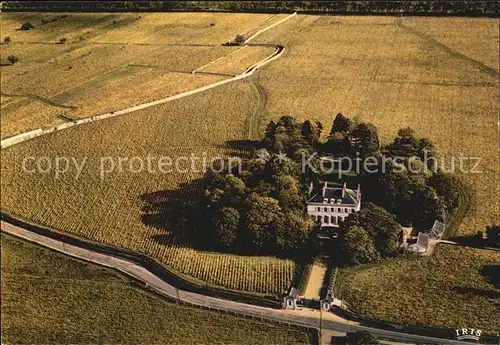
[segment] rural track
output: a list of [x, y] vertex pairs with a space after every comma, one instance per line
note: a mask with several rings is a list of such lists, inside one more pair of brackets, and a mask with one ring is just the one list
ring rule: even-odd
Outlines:
[[[44, 135], [69, 128], [80, 125], [94, 122], [127, 114], [161, 104], [167, 103], [179, 99], [189, 96], [229, 83], [247, 78], [253, 75], [256, 71], [280, 57], [285, 52], [285, 47], [281, 45], [272, 45], [277, 49], [269, 56], [251, 66], [242, 73], [231, 78], [226, 79], [191, 90], [187, 91], [171, 96], [154, 101], [141, 104], [116, 111], [103, 114], [66, 123], [46, 129], [40, 128], [27, 132], [23, 133], [1, 140], [0, 145], [1, 148], [6, 148], [19, 143]], [[297, 14], [295, 12], [276, 23], [264, 29], [258, 31], [258, 34], [262, 33], [271, 28], [293, 17]], [[253, 40], [257, 33], [251, 37]], [[270, 44], [263, 44], [267, 46]]]
[[27, 229], [14, 225], [9, 222], [1, 220], [1, 230], [6, 233], [17, 238], [51, 249], [69, 256], [114, 269], [144, 283], [146, 287], [168, 298], [191, 305], [264, 321], [268, 320], [281, 323], [321, 330], [345, 333], [365, 330], [381, 338], [407, 342], [411, 342], [440, 345], [447, 344], [465, 345], [470, 343], [460, 341], [423, 336], [363, 326], [341, 318], [331, 313], [326, 313], [303, 311], [293, 311], [281, 309], [275, 309], [258, 306], [232, 301], [181, 290], [163, 280], [157, 275], [146, 268], [132, 261], [127, 260], [108, 254], [100, 253], [97, 245], [93, 250], [87, 249], [93, 245], [89, 242], [85, 248], [33, 232]]
[[248, 79], [252, 84], [256, 91], [258, 99], [257, 108], [248, 121], [248, 140], [259, 140], [260, 138], [259, 127], [262, 117], [266, 114], [267, 96], [265, 90], [262, 86], [259, 81], [259, 73], [257, 72]]

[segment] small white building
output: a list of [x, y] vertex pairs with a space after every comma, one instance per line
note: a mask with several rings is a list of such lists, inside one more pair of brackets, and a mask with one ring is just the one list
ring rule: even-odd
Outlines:
[[284, 297], [284, 301], [283, 306], [286, 309], [296, 309], [297, 307], [297, 303], [300, 299], [299, 294], [299, 292], [297, 288], [292, 287], [288, 295]]
[[352, 213], [360, 211], [361, 203], [361, 194], [360, 185], [358, 184], [357, 190], [353, 190], [346, 187], [346, 182], [342, 185], [340, 184], [324, 182], [324, 183], [320, 191], [313, 195], [307, 202], [307, 212], [315, 222], [321, 224], [321, 227], [338, 227], [340, 222], [341, 222]]
[[429, 245], [429, 236], [426, 234], [419, 232], [417, 238], [417, 242], [412, 244], [408, 245], [407, 250], [408, 252], [420, 254], [427, 252]]
[[333, 294], [334, 293], [327, 293], [327, 297], [321, 300], [320, 301], [320, 310], [328, 312], [332, 308], [334, 299]]

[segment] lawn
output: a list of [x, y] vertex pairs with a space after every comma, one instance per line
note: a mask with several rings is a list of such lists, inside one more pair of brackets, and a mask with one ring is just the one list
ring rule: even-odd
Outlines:
[[259, 322], [175, 304], [141, 288], [127, 277], [113, 270], [80, 261], [22, 241], [6, 235], [1, 235], [2, 259], [2, 341], [9, 344], [22, 343], [58, 343], [86, 343], [183, 344], [310, 344], [309, 334], [296, 328]]
[[342, 274], [342, 298], [353, 311], [369, 318], [408, 324], [449, 328], [454, 329], [470, 325], [494, 334], [500, 329], [500, 321], [497, 316], [500, 291], [498, 281], [500, 252], [441, 244], [430, 257], [403, 258], [386, 262], [381, 265], [372, 265], [365, 268], [361, 268]]

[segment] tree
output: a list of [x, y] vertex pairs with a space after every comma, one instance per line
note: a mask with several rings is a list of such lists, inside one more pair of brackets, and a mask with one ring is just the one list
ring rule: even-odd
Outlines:
[[[307, 216], [302, 216], [293, 212], [289, 212], [285, 214], [283, 226], [283, 232], [278, 231], [276, 240], [278, 249], [286, 253], [292, 252], [302, 246], [307, 240], [314, 226], [314, 222]], [[278, 228], [279, 231], [282, 228]]]
[[245, 38], [243, 35], [238, 34], [235, 38], [234, 40], [235, 44], [239, 45], [243, 45], [244, 44], [246, 39]]
[[313, 145], [318, 139], [317, 133], [314, 127], [310, 121], [306, 120], [302, 125], [301, 135], [308, 144]]
[[372, 335], [367, 331], [359, 331], [357, 332], [348, 332], [346, 335], [346, 344], [349, 345], [376, 345], [380, 344], [380, 343], [376, 337]]
[[416, 190], [412, 196], [410, 203], [410, 209], [414, 210], [414, 213], [412, 217], [413, 226], [424, 231], [430, 230], [435, 220], [444, 221], [446, 217], [445, 206], [443, 201], [438, 196], [435, 190], [431, 187], [423, 185], [420, 189]]
[[13, 55], [9, 55], [11, 56], [8, 56], [7, 60], [13, 65], [19, 61], [19, 58]]
[[353, 128], [354, 124], [354, 122], [350, 119], [346, 117], [341, 113], [338, 113], [335, 118], [333, 122], [332, 128], [330, 134], [331, 138], [335, 137], [336, 134], [340, 134], [342, 136], [348, 135]]
[[6, 45], [11, 43], [12, 41], [10, 37], [8, 36], [6, 36], [3, 40], [4, 44], [6, 44]]
[[487, 244], [492, 247], [500, 248], [500, 226], [498, 225], [495, 225], [491, 226], [487, 226], [486, 229]]
[[355, 226], [362, 227], [374, 241], [375, 247], [382, 257], [387, 257], [392, 256], [398, 251], [398, 245], [399, 235], [401, 231], [401, 226], [396, 220], [395, 216], [384, 209], [371, 203], [366, 203], [361, 211], [353, 213], [347, 217], [341, 226], [343, 230]]
[[362, 158], [366, 157], [378, 151], [379, 149], [379, 142], [377, 130], [374, 125], [370, 124], [361, 123], [356, 126], [352, 131], [350, 135], [351, 143], [351, 154], [359, 153]]
[[347, 264], [352, 265], [359, 265], [377, 261], [381, 258], [375, 247], [373, 240], [366, 231], [366, 230], [359, 226], [352, 226], [344, 230], [342, 237], [341, 252], [342, 252]]
[[387, 148], [389, 155], [396, 157], [401, 156], [405, 157], [409, 157], [413, 156], [417, 154], [418, 141], [415, 137], [415, 131], [409, 127], [405, 127], [407, 128], [402, 128], [398, 131], [398, 135], [393, 142], [388, 145]]
[[255, 249], [263, 249], [269, 251], [275, 250], [276, 242], [276, 233], [282, 224], [284, 218], [277, 200], [271, 197], [261, 197], [256, 194], [252, 194], [247, 202], [246, 223], [246, 228], [248, 232], [248, 236], [251, 244], [253, 245]]
[[20, 30], [30, 30], [34, 29], [34, 27], [31, 23], [27, 22], [27, 23], [22, 24], [20, 28]]
[[239, 227], [240, 216], [239, 212], [235, 208], [229, 207], [222, 207], [219, 212], [216, 218], [215, 223], [216, 237], [218, 242], [222, 247], [227, 248], [231, 248], [234, 244], [236, 240], [237, 236], [238, 227]]
[[279, 202], [280, 207], [285, 210], [298, 212], [302, 212], [305, 204], [304, 198], [301, 192], [298, 180], [289, 175], [283, 175], [277, 178], [276, 185], [276, 198]]
[[452, 174], [444, 173], [439, 171], [434, 174], [427, 180], [427, 184], [431, 187], [435, 189], [437, 193], [442, 199], [445, 205], [447, 214], [449, 215], [459, 206], [460, 196], [460, 192], [463, 187], [462, 183]]

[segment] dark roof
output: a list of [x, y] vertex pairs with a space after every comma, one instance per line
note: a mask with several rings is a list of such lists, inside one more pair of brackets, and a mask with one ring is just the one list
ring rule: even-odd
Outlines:
[[288, 296], [288, 297], [297, 298], [299, 293], [298, 289], [293, 287], [290, 290], [290, 292]]
[[445, 224], [436, 220], [435, 221], [431, 230], [431, 234], [435, 236], [442, 236], [445, 230]]
[[325, 196], [322, 195], [322, 189], [311, 198], [307, 202], [320, 203], [324, 203], [324, 199], [327, 198], [330, 204], [331, 199], [335, 199], [334, 204], [336, 204], [338, 199], [342, 199], [341, 203], [342, 204], [349, 204], [354, 205], [358, 203], [356, 195], [356, 191], [352, 190], [353, 189], [346, 188], [346, 192], [342, 198], [342, 192], [343, 186], [339, 184], [333, 183], [328, 183], [325, 189]]

